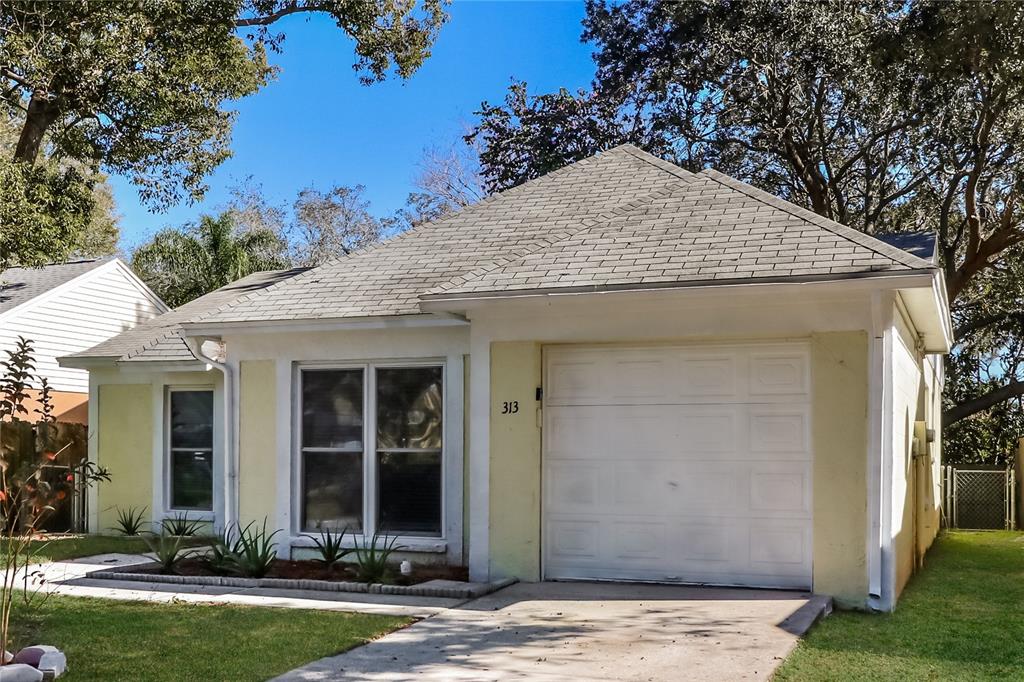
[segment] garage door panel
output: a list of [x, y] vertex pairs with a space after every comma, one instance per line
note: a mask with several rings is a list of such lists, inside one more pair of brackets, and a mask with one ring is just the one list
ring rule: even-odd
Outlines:
[[784, 407], [764, 406], [755, 406], [750, 409], [749, 420], [749, 440], [751, 453], [786, 454], [792, 455], [797, 458], [806, 458], [810, 448], [810, 415], [808, 406], [788, 406]]
[[766, 353], [752, 352], [750, 356], [749, 396], [753, 398], [760, 396], [803, 395], [809, 393], [810, 379], [805, 357], [797, 353]]
[[779, 518], [790, 516], [807, 517], [811, 512], [811, 469], [809, 464], [797, 463], [786, 463], [773, 466], [753, 466], [749, 473], [750, 489], [748, 497], [750, 511]]
[[546, 355], [544, 418], [544, 569], [546, 578], [606, 578], [805, 588], [810, 586], [812, 466], [807, 349], [799, 344], [752, 344], [744, 346], [558, 349]]

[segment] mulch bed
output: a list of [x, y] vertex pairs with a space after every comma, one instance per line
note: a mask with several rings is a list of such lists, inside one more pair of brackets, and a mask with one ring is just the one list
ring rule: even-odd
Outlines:
[[[347, 563], [337, 564], [329, 569], [319, 562], [311, 560], [275, 560], [270, 571], [265, 577], [300, 580], [322, 580], [336, 582], [357, 582], [357, 565]], [[413, 576], [402, 576], [396, 569], [391, 576], [390, 584], [409, 586], [437, 579], [461, 581], [468, 581], [468, 569], [464, 567], [454, 567], [442, 565], [414, 565]], [[219, 575], [209, 569], [200, 558], [184, 559], [178, 566], [174, 574], [185, 576], [214, 576]], [[133, 572], [158, 574], [162, 571], [157, 567], [144, 568], [140, 567]]]

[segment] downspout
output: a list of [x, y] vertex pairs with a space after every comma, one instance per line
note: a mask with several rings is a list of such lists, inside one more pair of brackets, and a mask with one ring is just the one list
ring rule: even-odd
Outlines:
[[215, 532], [223, 531], [238, 519], [237, 502], [237, 450], [234, 446], [236, 399], [232, 368], [226, 363], [215, 359], [202, 352], [202, 345], [206, 340], [222, 343], [221, 339], [214, 337], [186, 337], [186, 343], [194, 355], [200, 360], [218, 369], [223, 374], [223, 392], [224, 396], [223, 417], [223, 445], [225, 476], [223, 485], [224, 515], [219, 529], [215, 521]]
[[892, 432], [893, 386], [892, 382], [893, 328], [893, 298], [876, 291], [871, 298], [872, 329], [870, 352], [869, 408], [870, 445], [868, 449], [868, 608], [880, 611], [891, 611], [893, 607], [894, 569], [892, 538]]

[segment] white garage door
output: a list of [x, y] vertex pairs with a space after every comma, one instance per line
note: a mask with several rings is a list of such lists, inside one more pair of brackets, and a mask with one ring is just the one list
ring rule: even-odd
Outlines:
[[546, 349], [544, 412], [544, 572], [547, 579], [618, 579], [800, 588], [811, 587], [811, 451], [808, 354], [805, 344], [622, 348], [618, 347], [555, 347]]

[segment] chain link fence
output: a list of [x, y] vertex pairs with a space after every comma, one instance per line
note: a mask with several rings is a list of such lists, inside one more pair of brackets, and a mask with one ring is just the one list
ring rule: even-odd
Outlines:
[[944, 469], [943, 486], [947, 527], [966, 529], [1011, 529], [1016, 527], [1015, 476], [1013, 470], [958, 469], [947, 465]]

